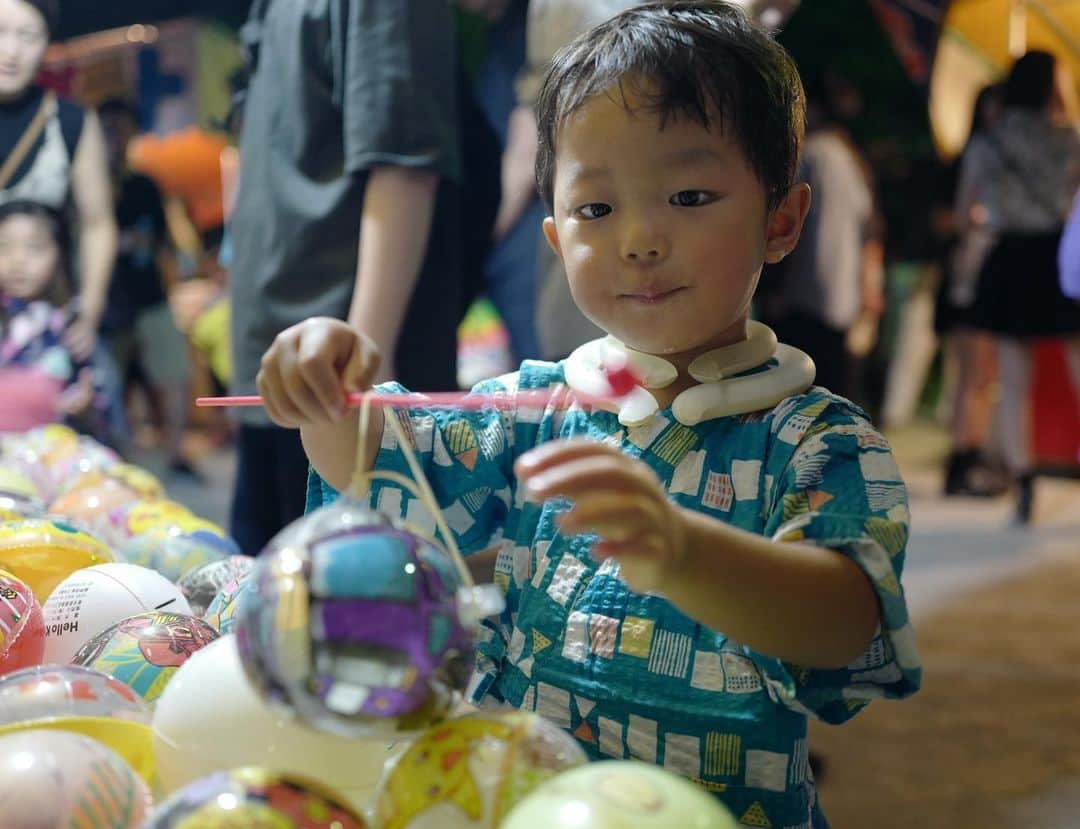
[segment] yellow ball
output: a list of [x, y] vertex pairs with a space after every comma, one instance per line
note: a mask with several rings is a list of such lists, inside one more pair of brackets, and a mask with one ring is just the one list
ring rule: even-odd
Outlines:
[[493, 713], [481, 712], [447, 721], [426, 731], [393, 763], [382, 786], [377, 803], [378, 824], [384, 829], [496, 829], [513, 806], [537, 786], [562, 771], [586, 763], [584, 752], [569, 735], [537, 715], [528, 712], [514, 711]]

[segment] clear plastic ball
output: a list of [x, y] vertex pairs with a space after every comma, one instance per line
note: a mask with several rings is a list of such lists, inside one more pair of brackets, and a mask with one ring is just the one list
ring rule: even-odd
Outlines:
[[447, 716], [471, 674], [475, 657], [473, 620], [463, 615], [462, 582], [451, 558], [440, 546], [381, 515], [345, 498], [290, 524], [259, 557], [253, 573], [255, 596], [240, 609], [235, 626], [242, 662], [256, 687], [316, 728], [348, 736], [387, 736], [420, 730]]

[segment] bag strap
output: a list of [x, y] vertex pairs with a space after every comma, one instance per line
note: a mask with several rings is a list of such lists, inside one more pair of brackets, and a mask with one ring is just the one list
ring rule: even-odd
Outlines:
[[43, 132], [50, 117], [54, 110], [56, 99], [56, 93], [50, 90], [44, 96], [40, 106], [34, 118], [23, 133], [16, 145], [0, 169], [0, 191], [5, 189]]

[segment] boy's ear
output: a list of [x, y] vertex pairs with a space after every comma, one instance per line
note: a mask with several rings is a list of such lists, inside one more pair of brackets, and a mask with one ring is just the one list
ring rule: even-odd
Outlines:
[[780, 204], [770, 212], [768, 219], [764, 260], [767, 264], [775, 264], [791, 253], [798, 241], [811, 205], [812, 198], [809, 185], [800, 181], [791, 187]]
[[549, 216], [544, 219], [542, 226], [543, 233], [549, 245], [556, 255], [561, 259], [562, 255], [561, 247], [553, 217]]

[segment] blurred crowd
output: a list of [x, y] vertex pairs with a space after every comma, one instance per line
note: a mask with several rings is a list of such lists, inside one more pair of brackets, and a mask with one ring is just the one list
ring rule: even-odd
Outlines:
[[[59, 11], [52, 0], [0, 0], [0, 429], [12, 430], [61, 419], [127, 453], [136, 441], [157, 446], [173, 475], [200, 475], [183, 439], [195, 424], [217, 444], [235, 440], [240, 460], [230, 529], [244, 550], [255, 550], [302, 510], [307, 462], [296, 433], [273, 427], [257, 409], [232, 418], [192, 409], [195, 393], [252, 393], [260, 359], [278, 331], [311, 315], [346, 317], [375, 338], [384, 358], [381, 376], [424, 391], [453, 388], [466, 374], [457, 363], [457, 326], [477, 298], [490, 298], [508, 332], [507, 371], [524, 358], [559, 359], [599, 334], [575, 307], [558, 261], [542, 240], [543, 209], [533, 174], [540, 135], [533, 108], [549, 58], [578, 32], [633, 4], [631, 0], [458, 0], [456, 5], [399, 0], [367, 3], [365, 15], [348, 14], [349, 0], [313, 5], [257, 0], [242, 34], [249, 68], [232, 79], [236, 106], [217, 131], [159, 138], [145, 133], [139, 110], [127, 99], [100, 101], [91, 109], [59, 98], [35, 81]], [[888, 428], [914, 418], [932, 373], [942, 379], [938, 407], [950, 430], [943, 492], [974, 497], [1016, 493], [1018, 521], [1032, 518], [1035, 469], [1028, 426], [1034, 343], [1050, 337], [1063, 342], [1074, 389], [1080, 389], [1080, 238], [1070, 215], [1080, 172], [1076, 84], [1052, 55], [1033, 51], [1019, 59], [1003, 81], [978, 95], [968, 145], [958, 159], [923, 173], [933, 192], [926, 216], [910, 217], [923, 242], [898, 270], [894, 237], [911, 233], [886, 221], [888, 192], [878, 185], [874, 162], [851, 137], [863, 103], [856, 83], [828, 67], [805, 73], [808, 135], [801, 174], [813, 189], [813, 208], [795, 255], [764, 272], [757, 315], [817, 363], [819, 382], [862, 405]], [[203, 154], [203, 175], [176, 174], [175, 153]]]

